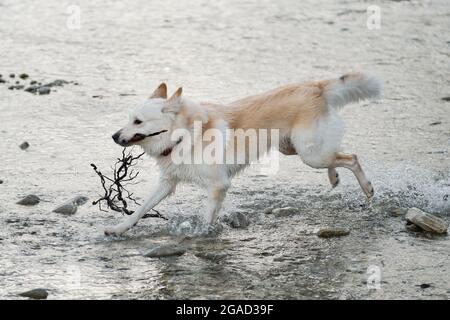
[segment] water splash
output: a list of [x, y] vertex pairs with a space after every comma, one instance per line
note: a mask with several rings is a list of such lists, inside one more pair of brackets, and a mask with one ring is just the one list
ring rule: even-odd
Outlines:
[[217, 237], [223, 229], [223, 225], [221, 223], [217, 223], [213, 225], [211, 225], [201, 216], [194, 215], [190, 216], [180, 216], [182, 215], [171, 218], [169, 222], [167, 228], [168, 233], [173, 236], [201, 237]]

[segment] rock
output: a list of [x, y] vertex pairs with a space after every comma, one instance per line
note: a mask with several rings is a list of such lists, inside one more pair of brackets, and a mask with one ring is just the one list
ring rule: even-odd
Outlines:
[[28, 74], [24, 73], [23, 73], [19, 75], [19, 78], [24, 79], [24, 80], [28, 78], [30, 76]]
[[39, 288], [37, 289], [35, 289], [21, 293], [20, 292], [19, 296], [26, 297], [33, 299], [45, 299], [48, 297], [48, 293], [45, 289]]
[[406, 208], [396, 207], [392, 207], [387, 209], [388, 213], [392, 216], [402, 216], [406, 214], [407, 210]]
[[15, 78], [15, 74], [13, 73], [12, 73], [8, 76], [11, 78]]
[[50, 94], [51, 90], [50, 87], [46, 86], [42, 86], [38, 88], [37, 91], [39, 94], [40, 95], [45, 95]]
[[0, 179], [0, 184], [3, 184], [3, 180]]
[[78, 206], [84, 205], [89, 199], [88, 197], [79, 195], [80, 196], [77, 196], [70, 200], [69, 201], [74, 204]]
[[39, 197], [35, 195], [27, 195], [26, 197], [16, 203], [18, 204], [28, 206], [32, 206], [38, 204], [40, 201]]
[[1, 78], [0, 79], [0, 83], [6, 83], [6, 80], [5, 80]]
[[168, 245], [163, 245], [157, 246], [147, 251], [143, 254], [146, 257], [163, 257], [176, 256], [180, 256], [186, 253], [186, 249], [177, 245], [173, 245], [167, 244]]
[[446, 97], [443, 97], [442, 100], [445, 101], [450, 102], [450, 96]]
[[25, 87], [22, 85], [11, 85], [13, 86], [9, 86], [8, 89], [11, 90], [21, 90]]
[[272, 210], [271, 213], [278, 217], [284, 217], [291, 216], [291, 215], [299, 213], [299, 209], [294, 207], [284, 207], [282, 208], [277, 208]]
[[430, 123], [430, 126], [433, 126], [442, 124], [442, 122], [441, 121], [438, 121]]
[[78, 206], [80, 206], [84, 204], [88, 201], [88, 198], [84, 196], [77, 196], [65, 202], [53, 210], [53, 212], [69, 215], [75, 214], [77, 210]]
[[33, 85], [37, 83], [37, 81], [33, 80], [30, 82], [30, 85]]
[[348, 229], [342, 228], [322, 228], [324, 229], [320, 229], [317, 234], [319, 238], [328, 238], [337, 237], [346, 236], [350, 234], [350, 232]]
[[244, 214], [241, 212], [235, 212], [223, 217], [223, 222], [227, 224], [233, 228], [243, 228], [247, 227], [250, 223], [248, 217]]
[[418, 285], [421, 289], [426, 289], [431, 287], [431, 284], [425, 283]]
[[56, 80], [55, 80], [51, 82], [44, 85], [44, 87], [48, 87], [63, 86], [65, 84], [69, 84], [69, 82], [64, 80], [58, 79]]
[[53, 210], [53, 212], [68, 215], [72, 215], [76, 213], [78, 207], [75, 205], [71, 203], [67, 203], [69, 204], [64, 204], [60, 206]]
[[433, 233], [443, 234], [447, 233], [448, 223], [441, 219], [431, 214], [424, 212], [417, 208], [410, 208], [407, 213], [405, 219], [410, 223], [418, 227], [422, 230]]
[[26, 141], [24, 142], [23, 143], [19, 145], [20, 149], [25, 150], [30, 147], [29, 143]]
[[39, 86], [33, 85], [30, 86], [25, 89], [24, 90], [24, 91], [32, 93], [36, 93], [39, 88]]
[[195, 253], [195, 256], [203, 259], [210, 260], [216, 262], [220, 261], [227, 257], [227, 254], [219, 252], [204, 252], [203, 251]]

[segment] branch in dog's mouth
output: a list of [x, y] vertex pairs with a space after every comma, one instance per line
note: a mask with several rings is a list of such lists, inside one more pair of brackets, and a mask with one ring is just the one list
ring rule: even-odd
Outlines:
[[147, 137], [155, 136], [168, 131], [169, 130], [163, 130], [158, 132], [152, 133], [147, 135]]
[[[129, 210], [127, 200], [132, 202], [137, 205], [140, 205], [133, 196], [133, 194], [124, 187], [136, 179], [139, 173], [132, 168], [145, 153], [142, 153], [137, 156], [133, 156], [132, 149], [126, 153], [126, 147], [122, 151], [122, 157], [117, 159], [118, 160], [113, 167], [113, 177], [108, 177], [101, 172], [95, 164], [91, 164], [91, 166], [100, 179], [104, 194], [98, 199], [91, 204], [98, 205], [100, 210], [103, 211], [101, 204], [105, 203], [107, 207], [114, 211], [129, 215], [130, 215], [135, 211]], [[152, 209], [155, 213], [147, 214], [143, 217], [158, 217], [166, 220], [168, 219], [161, 215], [159, 211]]]

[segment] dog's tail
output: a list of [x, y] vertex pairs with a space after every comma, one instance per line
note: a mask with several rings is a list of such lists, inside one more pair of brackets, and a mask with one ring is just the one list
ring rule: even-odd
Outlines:
[[380, 97], [382, 86], [382, 82], [376, 77], [372, 75], [364, 73], [351, 73], [341, 76], [339, 79], [327, 81], [323, 89], [323, 97], [325, 98], [327, 105], [339, 109], [345, 105], [350, 103], [357, 102], [368, 99], [375, 99]]

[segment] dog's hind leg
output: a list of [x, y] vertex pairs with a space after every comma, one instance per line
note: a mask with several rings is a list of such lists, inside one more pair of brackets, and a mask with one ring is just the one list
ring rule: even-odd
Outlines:
[[340, 180], [339, 179], [339, 175], [337, 172], [335, 167], [328, 167], [328, 177], [330, 182], [332, 186], [332, 188], [334, 188], [338, 185]]
[[361, 167], [356, 155], [352, 154], [348, 154], [337, 152], [333, 161], [333, 165], [337, 167], [343, 167], [351, 170], [357, 179], [363, 191], [369, 199], [374, 195], [374, 190], [370, 181], [366, 177], [364, 172]]

